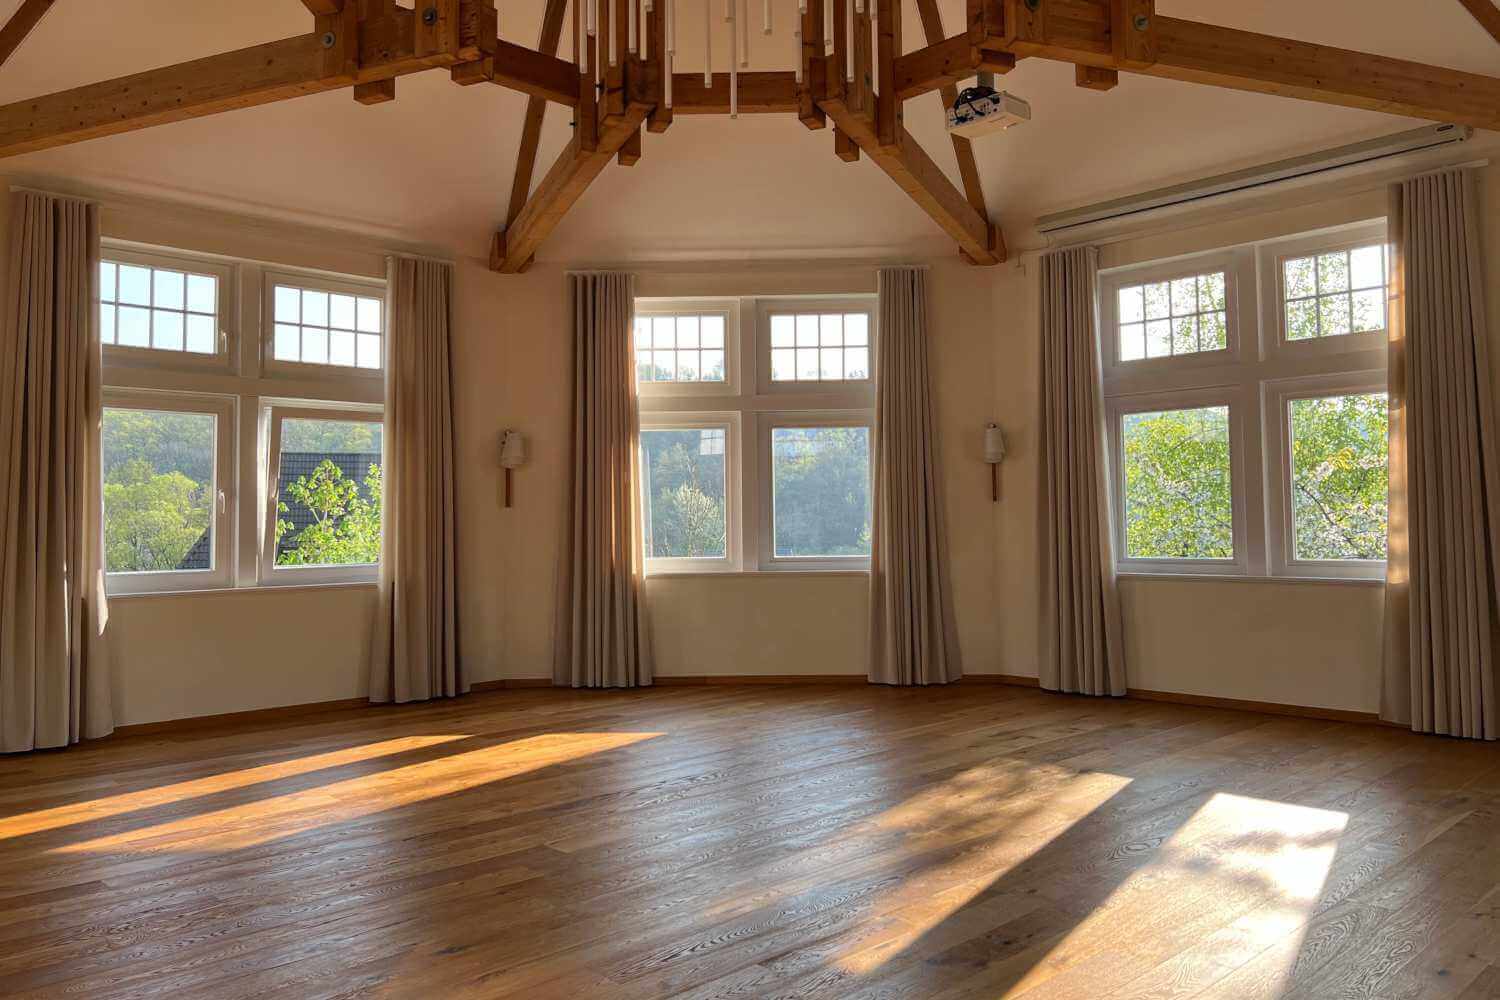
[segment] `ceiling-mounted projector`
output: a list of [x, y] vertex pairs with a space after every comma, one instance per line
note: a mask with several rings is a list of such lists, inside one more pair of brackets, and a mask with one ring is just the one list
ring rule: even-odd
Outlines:
[[968, 88], [960, 93], [956, 102], [947, 112], [947, 128], [949, 132], [972, 139], [1020, 124], [1031, 120], [1031, 109], [1028, 102], [1006, 92], [997, 92], [982, 82], [977, 86]]

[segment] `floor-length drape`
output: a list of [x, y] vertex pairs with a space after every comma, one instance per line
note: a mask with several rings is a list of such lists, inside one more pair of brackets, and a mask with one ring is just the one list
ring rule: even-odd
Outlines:
[[948, 568], [947, 544], [928, 364], [926, 270], [892, 266], [879, 271], [879, 337], [875, 363], [876, 413], [872, 474], [871, 633], [869, 680], [896, 685], [944, 684], [958, 679], [962, 673]]
[[108, 617], [104, 586], [100, 427], [102, 420], [101, 354], [97, 318], [99, 254], [98, 206], [31, 192], [15, 192], [10, 198], [11, 245], [0, 348], [0, 751], [63, 746], [110, 733], [114, 727], [106, 631]]
[[1126, 690], [1122, 631], [1110, 531], [1096, 309], [1097, 248], [1083, 247], [1047, 253], [1041, 259], [1041, 386], [1039, 491], [1041, 620], [1039, 676], [1042, 688], [1094, 695], [1124, 695]]
[[1452, 170], [1402, 181], [1391, 189], [1390, 235], [1393, 251], [1390, 321], [1390, 525], [1381, 716], [1419, 731], [1488, 740], [1500, 739], [1500, 718], [1496, 650], [1500, 637], [1500, 474], [1488, 352], [1478, 205], [1472, 171]]
[[575, 687], [631, 687], [652, 684], [652, 663], [643, 581], [643, 542], [636, 486], [639, 473], [639, 435], [632, 346], [633, 277], [623, 273], [589, 273], [568, 275], [573, 353], [573, 422], [570, 488], [571, 510], [559, 572], [554, 684]]
[[386, 397], [386, 448], [383, 487], [383, 548], [370, 677], [370, 699], [377, 702], [406, 702], [462, 694], [470, 688], [459, 663], [457, 646], [455, 494], [452, 383], [450, 349], [452, 266], [441, 262], [396, 257], [390, 266], [391, 314]]

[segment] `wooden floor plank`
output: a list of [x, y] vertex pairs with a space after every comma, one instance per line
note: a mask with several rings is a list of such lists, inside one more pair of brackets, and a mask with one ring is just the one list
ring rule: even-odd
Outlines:
[[1468, 999], [1500, 996], [1500, 748], [1367, 727], [1153, 703], [1085, 699], [998, 687], [903, 690], [847, 687], [705, 686], [622, 692], [511, 690], [421, 706], [352, 710], [102, 741], [67, 752], [12, 757], [0, 783], [0, 997], [503, 997], [634, 1000], [788, 997], [816, 1000], [1399, 996]]

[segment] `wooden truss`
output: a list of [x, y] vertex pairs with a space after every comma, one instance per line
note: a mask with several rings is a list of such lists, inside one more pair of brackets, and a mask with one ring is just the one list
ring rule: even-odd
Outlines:
[[[900, 0], [867, 0], [850, 13], [847, 0], [805, 0], [800, 72], [745, 72], [738, 74], [738, 113], [794, 115], [811, 130], [833, 125], [834, 151], [845, 162], [867, 156], [955, 240], [964, 259], [985, 266], [1006, 259], [1004, 239], [988, 215], [969, 143], [953, 139], [964, 190], [959, 191], [904, 127], [904, 102], [935, 90], [950, 104], [959, 82], [981, 71], [1006, 73], [1022, 58], [1046, 58], [1074, 64], [1078, 86], [1108, 91], [1121, 71], [1500, 130], [1500, 79], [1460, 71], [1159, 15], [1152, 0], [968, 0], [964, 30], [946, 37], [934, 0], [917, 0], [926, 45], [908, 52], [903, 42]], [[345, 87], [366, 105], [395, 99], [398, 76], [445, 67], [459, 85], [491, 83], [530, 95], [507, 221], [493, 241], [490, 266], [504, 274], [524, 271], [545, 239], [612, 158], [629, 167], [641, 158], [641, 129], [660, 133], [680, 114], [728, 114], [730, 74], [673, 73], [667, 100], [663, 0], [640, 18], [648, 58], [625, 52], [601, 72], [580, 73], [580, 67], [600, 67], [598, 40], [581, 32], [587, 51], [557, 57], [567, 0], [548, 0], [537, 49], [500, 39], [494, 0], [416, 0], [415, 11], [388, 0], [302, 0], [316, 21], [311, 33], [0, 106], [0, 156], [8, 156]], [[571, 108], [575, 130], [570, 142], [534, 189], [531, 183], [543, 115], [548, 102]], [[0, 33], [1, 64], [55, 0], [27, 0]], [[1487, 28], [1500, 33], [1500, 19], [1491, 0], [1460, 0]], [[598, 0], [601, 20], [624, 24], [633, 0]], [[831, 54], [824, 39], [825, 2], [834, 6]]]

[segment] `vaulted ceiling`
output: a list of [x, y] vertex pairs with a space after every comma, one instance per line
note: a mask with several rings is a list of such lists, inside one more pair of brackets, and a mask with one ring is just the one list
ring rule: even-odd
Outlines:
[[[311, 222], [367, 228], [481, 257], [506, 208], [526, 99], [499, 87], [457, 87], [440, 71], [403, 78], [396, 102], [366, 108], [339, 91], [20, 156], [0, 163], [0, 173], [15, 176], [62, 174], [104, 186], [148, 190], [245, 209], [290, 213]], [[544, 259], [591, 261], [774, 254], [952, 254], [953, 243], [867, 160], [845, 164], [832, 155], [830, 131], [808, 131], [789, 116], [681, 117], [666, 134], [645, 136], [644, 159], [632, 169], [610, 166], [558, 228], [539, 255]], [[974, 144], [988, 205], [1013, 242], [1021, 244], [1036, 215], [1409, 127], [1416, 122], [1392, 116], [1129, 75], [1107, 94], [1078, 89], [1067, 64], [1028, 58], [1002, 84], [1033, 104], [1034, 122]], [[309, 31], [311, 18], [299, 0], [248, 3], [193, 0], [60, 0], [0, 74], [1, 103]], [[1264, 0], [1157, 0], [1161, 13], [1500, 76], [1500, 48], [1455, 0]], [[958, 173], [941, 125], [939, 96], [931, 93], [907, 105], [907, 127], [956, 183]], [[681, 0], [678, 71], [701, 68], [703, 3]], [[510, 41], [536, 45], [540, 0], [501, 3], [501, 34]], [[783, 31], [770, 39], [751, 34], [753, 68], [791, 69], [792, 43]], [[543, 129], [538, 176], [570, 136], [568, 110], [554, 105]], [[939, 0], [947, 29], [958, 30], [962, 0]], [[796, 9], [793, 0], [775, 0], [783, 29]], [[919, 25], [915, 6], [907, 5], [907, 24]], [[0, 0], [6, 16], [18, 0]]]

